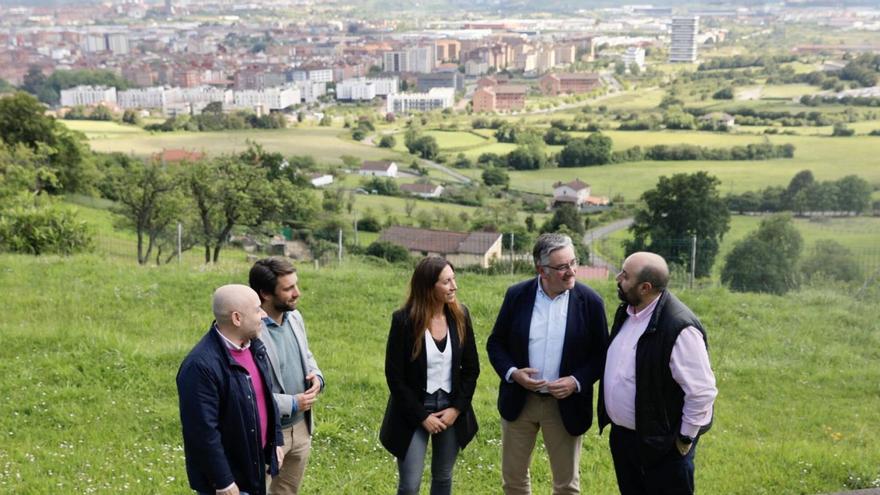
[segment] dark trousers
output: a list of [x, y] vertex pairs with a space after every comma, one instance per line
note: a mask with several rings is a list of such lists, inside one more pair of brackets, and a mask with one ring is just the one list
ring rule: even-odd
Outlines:
[[[414, 433], [409, 447], [404, 458], [398, 458], [399, 478], [398, 495], [415, 495], [419, 493], [429, 437], [432, 443], [431, 482], [430, 495], [447, 495], [451, 494], [453, 468], [459, 449], [454, 425], [437, 434], [430, 435], [420, 426]], [[442, 389], [432, 394], [426, 394], [424, 402], [425, 408], [430, 412], [437, 412], [450, 406], [448, 395]]]
[[646, 466], [639, 455], [640, 443], [636, 432], [616, 425], [612, 425], [609, 442], [619, 487], [621, 495], [692, 495], [694, 491], [694, 460], [696, 443], [695, 441], [687, 455], [682, 456], [674, 446], [657, 461]]

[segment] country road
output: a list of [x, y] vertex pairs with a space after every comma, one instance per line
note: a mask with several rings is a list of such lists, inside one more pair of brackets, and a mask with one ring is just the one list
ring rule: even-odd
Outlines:
[[[594, 241], [597, 241], [615, 232], [628, 228], [633, 222], [633, 218], [626, 218], [588, 231], [584, 234], [583, 243], [588, 246], [592, 245]], [[595, 254], [595, 250], [591, 248], [590, 253], [592, 266], [604, 267], [608, 268], [609, 272], [613, 274], [618, 272], [618, 268], [610, 262], [602, 258]]]

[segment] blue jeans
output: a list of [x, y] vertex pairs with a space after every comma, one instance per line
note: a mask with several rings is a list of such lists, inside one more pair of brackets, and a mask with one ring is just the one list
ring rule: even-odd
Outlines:
[[692, 495], [694, 491], [694, 459], [697, 440], [692, 446], [689, 452], [683, 457], [674, 446], [660, 461], [646, 466], [640, 458], [638, 453], [640, 440], [635, 432], [612, 424], [610, 436], [610, 446], [620, 492], [623, 495]]
[[[430, 495], [451, 495], [453, 469], [459, 448], [454, 425], [441, 432], [431, 436], [432, 445], [431, 482]], [[397, 458], [399, 476], [398, 495], [418, 495], [421, 482], [429, 434], [420, 426], [414, 433], [410, 444], [404, 458]], [[428, 412], [435, 412], [446, 408], [450, 405], [448, 395], [441, 390], [431, 394], [426, 394], [424, 404]]]

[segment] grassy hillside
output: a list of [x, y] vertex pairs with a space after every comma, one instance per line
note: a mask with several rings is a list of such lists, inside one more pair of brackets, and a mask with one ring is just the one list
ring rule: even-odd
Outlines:
[[[6, 312], [0, 322], [0, 373], [7, 378], [0, 383], [0, 493], [187, 493], [174, 380], [180, 360], [210, 325], [210, 293], [221, 284], [245, 281], [248, 267], [241, 256], [230, 255], [218, 268], [196, 265], [137, 268], [130, 262], [98, 254], [70, 258], [0, 255], [0, 285]], [[785, 297], [735, 295], [718, 289], [679, 294], [702, 318], [710, 334], [711, 354], [720, 389], [714, 430], [701, 441], [696, 482], [703, 493], [746, 494], [817, 493], [880, 485], [880, 429], [880, 328], [871, 310], [880, 299], [855, 300], [848, 294], [814, 290]], [[403, 300], [409, 269], [351, 262], [333, 270], [300, 266], [304, 294], [301, 307], [309, 328], [311, 345], [328, 382], [316, 408], [318, 427], [304, 489], [311, 494], [392, 493], [396, 478], [395, 464], [376, 439], [387, 395], [382, 362], [390, 314]], [[474, 402], [482, 430], [456, 466], [455, 482], [462, 493], [499, 493], [500, 429], [495, 404], [497, 382], [483, 348], [505, 289], [514, 279], [460, 274], [460, 297], [473, 311], [482, 369]], [[614, 493], [614, 477], [606, 435], [598, 436], [595, 428], [585, 435], [581, 468], [583, 493]], [[533, 480], [540, 493], [549, 486], [549, 469], [542, 451], [534, 463]], [[595, 285], [613, 310], [614, 286], [609, 282]]]

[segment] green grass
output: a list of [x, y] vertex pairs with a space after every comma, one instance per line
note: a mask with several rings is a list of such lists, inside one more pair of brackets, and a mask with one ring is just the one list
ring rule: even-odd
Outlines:
[[340, 156], [349, 155], [368, 160], [392, 159], [401, 160], [400, 155], [391, 151], [352, 141], [347, 131], [337, 127], [303, 127], [274, 130], [243, 130], [239, 131], [148, 133], [139, 128], [112, 123], [83, 121], [63, 121], [68, 127], [85, 132], [94, 151], [131, 153], [142, 156], [147, 156], [165, 149], [180, 148], [213, 154], [239, 152], [246, 149], [250, 140], [260, 144], [266, 149], [288, 155], [313, 155], [319, 164], [341, 163]]
[[[807, 219], [803, 218], [794, 218], [794, 224], [802, 236], [804, 243], [802, 257], [808, 256], [817, 240], [834, 240], [849, 248], [857, 262], [867, 274], [880, 268], [880, 217], [856, 217], [852, 218]], [[735, 215], [731, 217], [730, 229], [722, 241], [712, 272], [713, 281], [719, 281], [725, 257], [737, 242], [756, 229], [765, 217]], [[626, 229], [612, 234], [598, 243], [597, 251], [603, 256], [619, 265], [624, 257], [623, 241], [632, 238]]]
[[[248, 265], [240, 260], [216, 267], [143, 267], [93, 254], [67, 258], [0, 255], [0, 284], [6, 308], [0, 327], [5, 343], [0, 350], [0, 435], [0, 491], [7, 493], [187, 493], [174, 379], [180, 361], [210, 325], [210, 294], [217, 285], [246, 281]], [[720, 391], [713, 430], [701, 440], [695, 481], [701, 493], [746, 494], [819, 493], [880, 485], [880, 429], [880, 330], [871, 310], [880, 300], [861, 301], [828, 290], [803, 292], [791, 297], [730, 294], [721, 289], [680, 292], [679, 296], [701, 316], [709, 332], [713, 364]], [[382, 359], [390, 313], [404, 301], [409, 268], [348, 262], [336, 269], [299, 266], [303, 297], [300, 307], [309, 327], [310, 344], [328, 382], [316, 406], [317, 429], [303, 489], [309, 493], [332, 494], [390, 493], [396, 482], [396, 463], [378, 444], [378, 431], [387, 396]], [[500, 426], [495, 404], [498, 380], [489, 366], [484, 347], [506, 287], [517, 279], [459, 274], [460, 297], [472, 310], [482, 369], [474, 401], [481, 432], [456, 462], [455, 483], [461, 493], [487, 494], [500, 492]], [[583, 493], [615, 493], [615, 478], [606, 439], [593, 428], [584, 437], [581, 467]], [[539, 445], [531, 477], [538, 493], [547, 492], [550, 476], [545, 454]], [[615, 298], [612, 283], [596, 284], [612, 311]]]
[[[877, 136], [856, 136], [848, 138], [835, 138], [820, 136], [769, 136], [768, 141], [775, 144], [791, 143], [796, 146], [795, 158], [760, 161], [677, 161], [661, 162], [643, 161], [592, 167], [543, 169], [538, 171], [510, 172], [512, 188], [543, 194], [552, 194], [552, 184], [558, 181], [567, 181], [578, 178], [591, 185], [593, 195], [612, 196], [620, 193], [629, 201], [635, 200], [646, 190], [653, 188], [660, 176], [705, 171], [721, 179], [721, 193], [758, 190], [771, 185], [786, 185], [798, 171], [810, 169], [818, 180], [831, 180], [852, 174], [858, 175], [873, 184], [880, 184], [880, 169], [877, 165]], [[763, 137], [735, 134], [687, 132], [608, 132], [615, 142], [615, 150], [635, 145], [672, 144], [687, 143], [715, 147], [728, 147], [763, 141]]]

